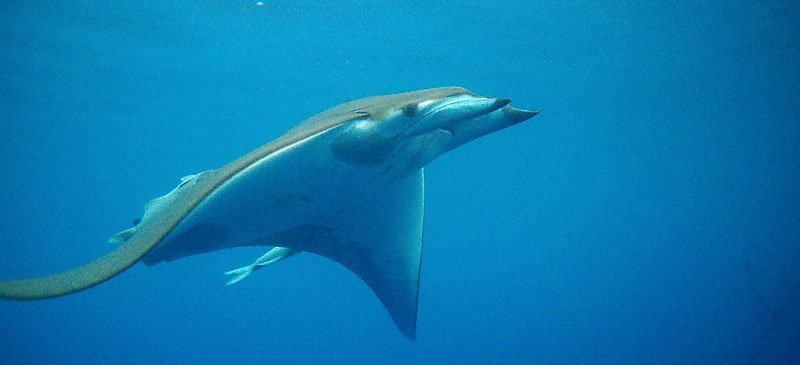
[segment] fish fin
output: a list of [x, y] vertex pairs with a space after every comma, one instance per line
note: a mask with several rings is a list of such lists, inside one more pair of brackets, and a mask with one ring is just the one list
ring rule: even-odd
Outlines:
[[254, 271], [259, 268], [267, 265], [276, 262], [300, 252], [301, 251], [294, 250], [290, 248], [276, 246], [256, 260], [253, 264], [226, 272], [225, 275], [231, 275], [233, 276], [225, 285], [232, 285], [242, 280]]
[[236, 283], [242, 280], [254, 271], [255, 265], [251, 264], [240, 268], [225, 272], [225, 275], [233, 275], [225, 285], [231, 285]]

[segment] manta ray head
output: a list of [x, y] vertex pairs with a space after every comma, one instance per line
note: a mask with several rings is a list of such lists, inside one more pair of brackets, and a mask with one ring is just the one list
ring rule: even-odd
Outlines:
[[396, 177], [401, 177], [428, 164], [440, 155], [472, 140], [518, 123], [537, 115], [539, 111], [518, 109], [509, 105], [510, 99], [479, 96], [468, 92], [464, 92], [435, 99], [416, 101], [392, 107], [379, 113], [365, 113], [365, 117], [351, 121], [330, 145], [331, 150], [336, 157], [348, 164], [373, 167], [378, 171]]

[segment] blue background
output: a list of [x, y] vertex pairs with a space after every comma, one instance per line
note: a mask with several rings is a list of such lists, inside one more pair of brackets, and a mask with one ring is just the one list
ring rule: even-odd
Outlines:
[[275, 137], [313, 113], [355, 98], [436, 86], [461, 85], [483, 95], [513, 97], [515, 106], [543, 111], [528, 122], [472, 142], [434, 161], [426, 170], [426, 227], [416, 342], [399, 334], [379, 301], [357, 277], [339, 265], [306, 253], [261, 271], [239, 284], [226, 288], [223, 272], [251, 262], [264, 251], [257, 248], [211, 253], [149, 268], [140, 264], [100, 286], [70, 296], [34, 302], [0, 301], [0, 363], [464, 363], [731, 363], [800, 361], [800, 142], [800, 6], [795, 2], [590, 2], [464, 1], [373, 2], [239, 1], [120, 2], [3, 1], [0, 14], [0, 279], [42, 275], [71, 268], [108, 252], [107, 237], [129, 226], [147, 201], [172, 189], [181, 176], [217, 167]]

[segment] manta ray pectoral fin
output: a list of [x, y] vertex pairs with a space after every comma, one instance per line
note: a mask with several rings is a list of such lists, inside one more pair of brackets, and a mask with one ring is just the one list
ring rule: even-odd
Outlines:
[[328, 238], [299, 244], [302, 250], [312, 252], [336, 261], [360, 277], [378, 297], [401, 332], [410, 339], [415, 337], [422, 243], [424, 207], [424, 185], [422, 168], [401, 179], [377, 186], [356, 199], [353, 204], [329, 220], [328, 224], [336, 224]]
[[230, 275], [232, 276], [226, 285], [232, 285], [242, 280], [254, 271], [262, 267], [276, 262], [291, 256], [300, 252], [300, 251], [289, 248], [276, 246], [260, 257], [252, 264], [226, 272], [225, 275]]

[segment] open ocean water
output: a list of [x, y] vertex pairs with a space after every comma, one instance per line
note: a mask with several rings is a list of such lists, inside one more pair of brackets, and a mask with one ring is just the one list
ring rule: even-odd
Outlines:
[[375, 295], [358, 277], [332, 261], [306, 253], [261, 270], [239, 284], [226, 287], [223, 272], [249, 263], [265, 251], [258, 247], [205, 254], [151, 267], [140, 264], [105, 283], [74, 295], [39, 301], [0, 301], [0, 364], [134, 364], [455, 363], [459, 364], [558, 363], [800, 363], [800, 5], [794, 1], [659, 2], [407, 1], [120, 1], [3, 1], [0, 10], [0, 279], [50, 274], [86, 263], [113, 248], [106, 240], [141, 215], [143, 203], [172, 189], [182, 176], [217, 167], [274, 138], [304, 118], [339, 103], [361, 97], [456, 84], [483, 95], [511, 97], [517, 107], [541, 109], [540, 115], [522, 124], [482, 138], [441, 157], [426, 168], [426, 224], [416, 341], [402, 336]]

